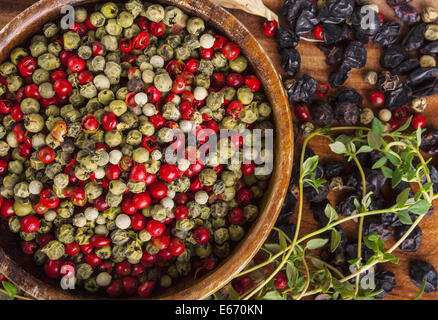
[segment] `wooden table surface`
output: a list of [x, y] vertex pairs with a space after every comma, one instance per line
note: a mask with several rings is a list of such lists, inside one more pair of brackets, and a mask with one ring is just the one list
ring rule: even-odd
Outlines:
[[[423, 242], [421, 248], [416, 253], [406, 253], [398, 249], [394, 253], [400, 260], [398, 265], [388, 263], [383, 265], [384, 269], [394, 272], [396, 276], [397, 287], [387, 299], [413, 299], [417, 294], [419, 289], [410, 281], [408, 273], [408, 264], [411, 259], [418, 258], [429, 262], [438, 269], [438, 214], [436, 213], [431, 217], [423, 220], [420, 224], [423, 234]], [[325, 57], [315, 44], [302, 41], [298, 47], [302, 57], [301, 73], [307, 73], [319, 81], [326, 82], [330, 71], [325, 62]], [[254, 34], [263, 45], [276, 66], [280, 71], [279, 57], [274, 40], [268, 38], [263, 35], [262, 26], [264, 19], [236, 10], [231, 10]], [[354, 88], [364, 95], [373, 89], [363, 81], [363, 75], [369, 70], [380, 70], [379, 57], [381, 52], [379, 47], [372, 44], [367, 45], [368, 53], [368, 63], [362, 70], [353, 69], [350, 77], [345, 86]], [[35, 0], [0, 0], [0, 29], [16, 15], [35, 2]], [[310, 145], [320, 156], [322, 160], [339, 158], [330, 152], [325, 139], [314, 139]], [[428, 126], [438, 128], [438, 117], [433, 114], [438, 103], [438, 97], [428, 98], [428, 108], [425, 113], [428, 122]], [[301, 235], [317, 229], [317, 225], [306, 204]], [[378, 4], [381, 12], [391, 19], [396, 19], [392, 9], [387, 6], [385, 0], [371, 0], [371, 2]], [[284, 0], [264, 0], [265, 4], [279, 14]], [[437, 0], [413, 0], [412, 4], [418, 8], [427, 5], [438, 7]], [[356, 226], [354, 222], [344, 226], [349, 235], [354, 239], [356, 232]], [[425, 293], [421, 299], [438, 299], [438, 292], [436, 293]], [[331, 191], [328, 199], [335, 204], [339, 194]], [[394, 238], [387, 242], [390, 247], [394, 242]], [[366, 98], [364, 102], [366, 107], [373, 107], [367, 104]], [[296, 150], [295, 155], [299, 154], [301, 150]], [[434, 206], [438, 208], [438, 201]]]

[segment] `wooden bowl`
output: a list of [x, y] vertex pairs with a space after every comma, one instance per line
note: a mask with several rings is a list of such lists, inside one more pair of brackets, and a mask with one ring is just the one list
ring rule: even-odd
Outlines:
[[[191, 14], [199, 16], [240, 46], [263, 84], [266, 93], [273, 108], [273, 119], [276, 127], [275, 136], [275, 158], [274, 169], [269, 186], [260, 205], [260, 214], [247, 233], [246, 237], [234, 248], [229, 257], [209, 273], [200, 278], [196, 279], [191, 275], [179, 281], [169, 289], [158, 291], [153, 298], [160, 299], [203, 299], [227, 284], [240, 270], [246, 266], [265, 241], [280, 211], [288, 187], [293, 159], [293, 134], [291, 116], [286, 94], [276, 70], [262, 47], [251, 34], [236, 18], [227, 11], [207, 0], [160, 0], [161, 3], [174, 5]], [[0, 271], [20, 288], [37, 299], [98, 299], [102, 297], [85, 293], [81, 290], [62, 290], [58, 281], [46, 278], [40, 267], [35, 265], [31, 257], [24, 255], [21, 251], [16, 234], [12, 234], [5, 223], [0, 223]], [[98, 2], [101, 0], [41, 0], [21, 13], [0, 31], [0, 61], [5, 60], [13, 48], [24, 43], [31, 36], [40, 30], [43, 24], [58, 17], [61, 9], [65, 5], [81, 5]]]

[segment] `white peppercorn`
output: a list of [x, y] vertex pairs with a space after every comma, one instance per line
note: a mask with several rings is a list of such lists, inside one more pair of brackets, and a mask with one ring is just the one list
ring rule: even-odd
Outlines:
[[385, 108], [379, 111], [379, 119], [385, 122], [391, 121], [392, 115], [391, 111]]
[[43, 184], [40, 181], [34, 180], [29, 183], [29, 191], [31, 194], [38, 195], [40, 194], [43, 188]]
[[203, 191], [199, 191], [195, 193], [195, 200], [198, 204], [203, 205], [207, 203], [209, 198], [207, 192]]
[[118, 215], [115, 221], [116, 226], [120, 229], [124, 230], [129, 228], [131, 224], [131, 220], [129, 216], [125, 214], [121, 214], [119, 215]]
[[97, 209], [93, 207], [88, 207], [90, 208], [86, 208], [84, 212], [86, 219], [90, 221], [94, 221], [98, 217], [99, 213]]
[[110, 284], [112, 280], [112, 276], [108, 273], [106, 272], [102, 272], [98, 274], [96, 278], [96, 283], [101, 287], [106, 287]]

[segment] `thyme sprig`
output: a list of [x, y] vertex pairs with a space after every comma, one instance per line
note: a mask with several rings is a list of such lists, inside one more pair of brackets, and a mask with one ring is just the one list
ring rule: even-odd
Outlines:
[[[241, 272], [238, 276], [242, 276], [268, 266], [273, 266], [273, 271], [251, 290], [239, 298], [247, 300], [254, 297], [258, 299], [300, 299], [304, 297], [321, 293], [327, 298], [336, 299], [370, 299], [381, 292], [371, 288], [365, 288], [361, 284], [361, 275], [373, 268], [377, 264], [387, 262], [398, 263], [398, 258], [392, 254], [411, 233], [421, 221], [432, 206], [432, 201], [438, 197], [433, 191], [433, 183], [429, 173], [428, 160], [424, 159], [420, 149], [422, 132], [421, 128], [411, 133], [406, 132], [410, 125], [411, 118], [395, 132], [385, 132], [383, 124], [378, 119], [374, 119], [370, 128], [353, 126], [345, 127], [327, 127], [316, 130], [303, 141], [299, 166], [299, 195], [296, 228], [293, 238], [289, 239], [283, 231], [273, 228], [279, 235], [279, 243], [266, 243], [262, 250], [268, 254], [265, 261]], [[300, 231], [303, 215], [303, 184], [307, 183], [317, 190], [326, 181], [316, 178], [314, 173], [319, 161], [318, 155], [305, 159], [305, 152], [310, 140], [318, 136], [328, 139], [330, 148], [335, 153], [344, 155], [349, 162], [353, 162], [360, 173], [362, 185], [362, 200], [355, 202], [356, 210], [354, 215], [340, 219], [334, 208], [329, 204], [324, 210], [329, 222], [326, 226], [300, 237]], [[380, 169], [386, 178], [390, 179], [393, 189], [402, 181], [414, 183], [418, 186], [418, 191], [410, 198], [410, 187], [403, 190], [397, 197], [394, 205], [389, 208], [381, 210], [370, 210], [372, 192], [367, 193], [365, 172], [358, 158], [358, 154], [371, 152], [375, 150], [381, 153], [381, 158], [373, 164], [373, 169]], [[341, 235], [335, 227], [348, 221], [358, 219], [358, 241], [357, 258], [349, 261], [353, 271], [350, 275], [345, 275], [335, 267], [317, 258], [312, 251], [329, 244], [332, 253], [340, 245]], [[390, 212], [396, 214], [402, 223], [410, 225], [409, 230], [388, 250], [384, 241], [375, 233], [363, 237], [363, 225], [365, 217], [383, 214]], [[279, 271], [285, 271], [289, 287], [281, 291], [276, 290], [273, 284], [276, 276]], [[374, 252], [369, 261], [363, 261], [362, 252], [363, 244]], [[326, 232], [331, 232], [330, 239], [317, 237]], [[409, 212], [418, 215], [414, 222], [410, 219]], [[355, 132], [348, 135], [343, 132]], [[354, 279], [354, 284], [349, 281]]]

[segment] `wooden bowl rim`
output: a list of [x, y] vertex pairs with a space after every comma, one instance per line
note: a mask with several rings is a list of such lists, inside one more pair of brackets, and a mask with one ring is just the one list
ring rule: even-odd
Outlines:
[[[169, 290], [170, 293], [157, 296], [152, 298], [180, 300], [185, 299], [203, 299], [221, 288], [234, 278], [250, 261], [258, 251], [268, 236], [281, 209], [287, 190], [292, 169], [294, 145], [291, 113], [289, 108], [287, 96], [281, 82], [280, 77], [273, 64], [261, 45], [244, 25], [234, 17], [231, 13], [207, 0], [157, 0], [153, 1], [174, 5], [185, 11], [201, 17], [240, 46], [255, 71], [260, 78], [273, 108], [273, 118], [275, 125], [275, 161], [269, 189], [263, 199], [259, 216], [248, 231], [245, 237], [233, 250], [230, 256], [211, 272], [195, 282], [191, 286], [183, 287], [176, 285], [177, 289]], [[19, 14], [0, 31], [0, 61], [7, 59], [10, 50], [30, 37], [36, 30], [40, 31], [40, 27], [35, 28], [35, 23], [39, 26], [59, 16], [60, 8], [65, 5], [77, 6], [89, 3], [103, 2], [100, 0], [41, 0]], [[0, 272], [26, 292], [37, 299], [103, 299], [99, 297], [80, 293], [73, 294], [43, 281], [37, 278], [21, 267], [0, 247]], [[229, 25], [233, 27], [228, 31]]]

